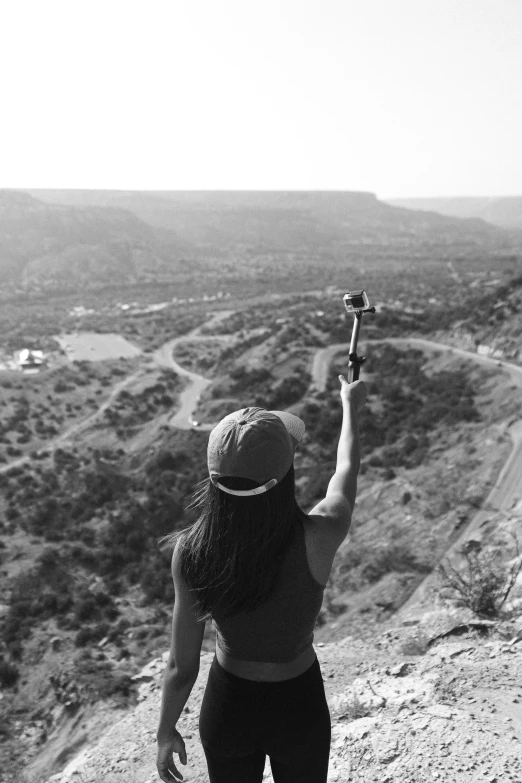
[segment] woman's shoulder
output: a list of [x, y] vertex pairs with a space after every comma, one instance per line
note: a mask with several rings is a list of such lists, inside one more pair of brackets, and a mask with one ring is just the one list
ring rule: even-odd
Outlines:
[[173, 544], [173, 549], [171, 559], [171, 570], [173, 577], [175, 574], [175, 572], [179, 572], [181, 563], [181, 545], [179, 537]]
[[342, 542], [345, 536], [340, 537], [338, 530], [320, 515], [308, 514], [301, 512], [301, 518], [306, 540], [309, 540], [312, 546], [320, 552], [334, 555]]
[[182, 532], [174, 539], [172, 543], [171, 571], [174, 578], [175, 570], [179, 575], [181, 572], [182, 564], [182, 560], [185, 549], [185, 542]]
[[310, 571], [315, 580], [322, 585], [326, 585], [330, 574], [333, 561], [338, 545], [329, 537], [325, 534], [311, 517], [303, 512], [301, 517], [303, 526], [307, 560]]

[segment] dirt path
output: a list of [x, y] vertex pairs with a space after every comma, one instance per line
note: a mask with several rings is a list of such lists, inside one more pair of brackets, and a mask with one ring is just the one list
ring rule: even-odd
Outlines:
[[[200, 334], [201, 326], [190, 332], [165, 343], [152, 354], [152, 361], [159, 367], [163, 367], [174, 370], [177, 374], [188, 379], [190, 383], [182, 392], [179, 400], [180, 406], [178, 411], [172, 417], [169, 422], [170, 426], [182, 429], [193, 429], [192, 414], [196, 407], [201, 393], [212, 381], [185, 369], [174, 360], [173, 355], [174, 348], [178, 343], [194, 340], [208, 340], [209, 336]], [[42, 450], [50, 452], [64, 445], [67, 441], [83, 432], [97, 422], [102, 415], [113, 403], [121, 391], [132, 384], [146, 373], [146, 369], [142, 368], [128, 376], [113, 387], [110, 394], [97, 410], [62, 433], [46, 443]], [[0, 474], [5, 473], [32, 460], [31, 455], [24, 455], [0, 466]], [[224, 310], [215, 314], [204, 326], [210, 327], [229, 316], [234, 311]], [[205, 430], [212, 429], [212, 425], [200, 425], [197, 429]]]
[[[82, 432], [93, 425], [111, 405], [122, 390], [134, 382], [146, 372], [142, 369], [132, 374], [114, 386], [109, 396], [100, 406], [97, 410], [81, 421], [77, 422], [64, 432], [47, 442], [41, 451], [52, 451], [64, 445], [68, 440]], [[5, 473], [17, 466], [30, 462], [33, 458], [29, 455], [27, 455], [0, 466], [0, 473]]]
[[93, 425], [112, 404], [122, 390], [133, 383], [144, 374], [145, 370], [141, 369], [130, 375], [114, 386], [109, 396], [95, 412], [82, 421], [77, 423], [56, 438], [52, 443], [54, 448], [82, 432]]

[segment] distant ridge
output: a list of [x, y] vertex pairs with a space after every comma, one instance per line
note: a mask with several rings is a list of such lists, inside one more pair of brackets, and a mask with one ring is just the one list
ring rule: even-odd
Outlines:
[[48, 203], [34, 197], [28, 192], [12, 190], [0, 190], [0, 284], [20, 290], [69, 290], [78, 288], [105, 285], [115, 281], [131, 283], [173, 273], [186, 248], [178, 244], [176, 255], [174, 236], [170, 236], [168, 252], [159, 240], [154, 230], [134, 213], [115, 205], [110, 208], [94, 205], [77, 205]]
[[522, 236], [475, 218], [461, 219], [389, 205], [368, 192], [320, 191], [203, 191], [4, 190], [0, 192], [0, 280], [6, 292], [66, 290], [77, 291], [110, 285], [166, 282], [213, 289], [228, 284], [242, 286], [249, 281], [278, 291], [280, 285], [303, 286], [327, 285], [346, 275], [347, 270], [372, 269], [402, 270], [443, 264], [456, 259], [469, 261], [476, 269], [487, 269], [500, 257], [517, 256], [522, 248]]
[[305, 247], [330, 246], [337, 242], [382, 244], [383, 238], [393, 246], [399, 237], [402, 245], [406, 236], [410, 242], [452, 242], [499, 241], [502, 235], [480, 220], [473, 219], [463, 220], [433, 214], [429, 217], [412, 214], [411, 210], [397, 207], [379, 200], [374, 193], [354, 191], [121, 191], [99, 190], [29, 190], [31, 195], [46, 203], [82, 207], [94, 206], [123, 209], [133, 213], [142, 221], [156, 228], [176, 231], [178, 236], [192, 244], [212, 242], [218, 257], [223, 242], [238, 243], [259, 251], [268, 242], [270, 249], [296, 250]]
[[507, 196], [505, 197], [449, 197], [427, 198], [409, 198], [386, 200], [388, 204], [413, 210], [435, 212], [442, 215], [463, 218], [480, 218], [491, 224], [505, 228], [522, 229], [522, 196]]

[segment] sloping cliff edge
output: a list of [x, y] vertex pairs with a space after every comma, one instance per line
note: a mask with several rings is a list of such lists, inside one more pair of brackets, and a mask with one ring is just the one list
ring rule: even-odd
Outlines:
[[[348, 636], [337, 643], [316, 645], [332, 719], [332, 740], [328, 781], [350, 782], [413, 783], [432, 780], [465, 783], [480, 780], [496, 783], [522, 780], [522, 619], [491, 621], [478, 620], [465, 610], [441, 607], [381, 630], [370, 642]], [[159, 711], [162, 675], [168, 652], [148, 664], [135, 678], [140, 682], [138, 704], [131, 710], [99, 713], [106, 729], [98, 742], [79, 751], [62, 772], [47, 779], [47, 783], [117, 783], [152, 783], [159, 780], [155, 768], [155, 733]], [[188, 763], [182, 770], [186, 783], [202, 783], [209, 779], [198, 733], [199, 710], [213, 654], [203, 652], [198, 679], [178, 725], [187, 745]], [[25, 771], [30, 780], [43, 780], [48, 758], [37, 756]], [[272, 782], [268, 759], [264, 779]]]

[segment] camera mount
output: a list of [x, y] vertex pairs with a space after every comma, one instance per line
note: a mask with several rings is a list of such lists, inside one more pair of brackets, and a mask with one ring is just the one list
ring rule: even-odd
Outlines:
[[369, 300], [364, 290], [350, 292], [344, 295], [343, 300], [346, 311], [354, 314], [354, 321], [350, 346], [349, 356], [348, 379], [350, 383], [359, 379], [360, 369], [361, 365], [365, 362], [366, 357], [357, 355], [357, 345], [363, 313], [376, 313], [375, 306], [370, 306]]

